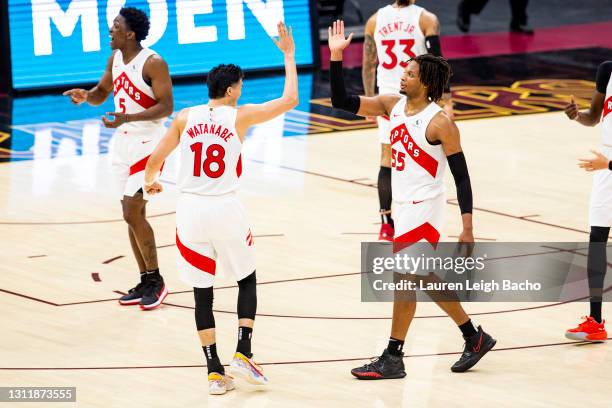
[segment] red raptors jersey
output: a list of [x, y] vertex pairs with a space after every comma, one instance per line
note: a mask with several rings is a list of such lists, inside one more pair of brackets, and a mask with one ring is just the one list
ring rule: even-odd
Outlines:
[[[112, 72], [114, 87], [114, 95], [115, 111], [132, 114], [141, 112], [157, 103], [152, 88], [143, 80], [143, 67], [148, 58], [156, 53], [152, 49], [143, 48], [128, 64], [124, 64], [122, 53], [118, 50], [114, 53]], [[151, 121], [145, 121], [129, 122], [122, 125], [118, 128], [124, 131], [147, 131], [153, 127], [158, 128], [164, 123], [162, 119]]]
[[409, 59], [427, 53], [424, 35], [419, 26], [420, 17], [424, 9], [415, 5], [400, 8], [389, 5], [378, 10], [376, 17], [376, 30], [374, 34], [378, 58], [377, 77], [377, 82], [379, 89], [394, 89], [399, 93], [401, 77]]
[[602, 118], [603, 144], [608, 147], [612, 147], [612, 73], [607, 84], [604, 102]]
[[445, 191], [444, 180], [444, 174], [447, 161], [441, 145], [431, 145], [426, 138], [426, 130], [432, 118], [442, 110], [437, 104], [432, 102], [422, 111], [412, 116], [405, 116], [406, 97], [402, 97], [394, 107], [390, 115], [390, 139], [392, 151], [392, 190], [393, 200], [398, 202], [419, 201], [430, 199], [437, 196]]
[[178, 185], [181, 192], [205, 195], [221, 195], [237, 190], [239, 178], [242, 172], [241, 153], [242, 143], [237, 133], [235, 125], [237, 111], [235, 107], [227, 106], [211, 107], [206, 104], [189, 108], [187, 123], [184, 130], [180, 136], [181, 166], [179, 172]]

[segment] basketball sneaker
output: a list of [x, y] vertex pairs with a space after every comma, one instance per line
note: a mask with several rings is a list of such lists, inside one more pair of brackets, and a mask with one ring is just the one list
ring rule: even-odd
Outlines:
[[141, 298], [140, 302], [139, 302], [141, 310], [151, 310], [156, 308], [161, 305], [164, 300], [168, 294], [168, 291], [165, 285], [163, 278], [160, 276], [156, 277], [148, 277], [145, 283], [144, 291]]
[[565, 338], [572, 340], [599, 342], [606, 341], [608, 336], [604, 326], [605, 320], [599, 323], [591, 316], [583, 316], [584, 321], [575, 328], [566, 330]]
[[465, 343], [464, 350], [459, 360], [451, 367], [451, 371], [456, 372], [465, 372], [471, 368], [489, 351], [495, 346], [496, 342], [491, 336], [482, 330], [481, 326], [478, 326], [478, 333], [470, 338], [464, 338], [466, 342]]
[[385, 223], [381, 224], [381, 227], [378, 240], [384, 240], [392, 242], [393, 240], [394, 232], [394, 228], [388, 223]]
[[142, 273], [141, 278], [141, 282], [139, 283], [133, 288], [128, 291], [128, 293], [119, 298], [118, 302], [122, 305], [135, 305], [139, 304], [144, 293], [145, 289], [146, 279], [146, 275]]
[[381, 356], [362, 366], [351, 370], [352, 375], [361, 380], [397, 379], [405, 377], [406, 375], [403, 359], [403, 352], [401, 355], [397, 356], [390, 354], [386, 348]]
[[261, 367], [254, 362], [252, 358], [249, 358], [240, 352], [236, 352], [230, 364], [229, 370], [234, 376], [239, 377], [252, 384], [257, 385], [265, 385], [269, 382], [265, 376]]
[[232, 391], [235, 387], [232, 375], [226, 374], [222, 374], [215, 372], [211, 372], [213, 373], [208, 374], [209, 390], [209, 394], [214, 395], [220, 395], [224, 394], [228, 391]]

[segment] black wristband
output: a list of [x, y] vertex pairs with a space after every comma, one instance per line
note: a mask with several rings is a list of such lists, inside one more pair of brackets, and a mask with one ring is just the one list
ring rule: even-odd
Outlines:
[[473, 209], [473, 199], [469, 174], [466, 161], [463, 152], [458, 152], [447, 157], [448, 164], [454, 178], [456, 186], [458, 203], [461, 210], [461, 214], [468, 213], [472, 213]]
[[347, 95], [343, 74], [342, 61], [330, 61], [330, 75], [331, 97], [332, 107], [340, 109], [356, 114], [359, 110], [360, 104], [360, 98], [356, 95]]
[[612, 171], [612, 161], [609, 161], [608, 165], [608, 169]]

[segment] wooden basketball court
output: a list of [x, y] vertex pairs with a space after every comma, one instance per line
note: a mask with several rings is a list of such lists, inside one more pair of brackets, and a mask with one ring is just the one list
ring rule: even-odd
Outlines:
[[[137, 278], [137, 268], [130, 249], [119, 203], [111, 197], [107, 155], [68, 156], [0, 164], [0, 226], [2, 233], [0, 288], [2, 343], [0, 350], [0, 383], [4, 386], [77, 386], [77, 406], [108, 407], [131, 405], [161, 407], [279, 407], [283, 406], [420, 407], [486, 406], [574, 407], [583, 405], [588, 391], [589, 406], [609, 407], [612, 355], [607, 344], [571, 344], [562, 334], [588, 312], [588, 304], [472, 303], [464, 305], [475, 321], [497, 338], [497, 346], [471, 372], [453, 375], [449, 368], [462, 351], [462, 338], [453, 323], [433, 304], [419, 304], [404, 348], [407, 377], [402, 380], [363, 382], [351, 377], [349, 370], [380, 354], [389, 338], [391, 303], [360, 303], [360, 242], [376, 240], [378, 229], [376, 182], [379, 147], [375, 128], [284, 138], [277, 132], [257, 132], [246, 142], [241, 196], [248, 209], [257, 248], [258, 312], [253, 339], [254, 358], [263, 365], [271, 384], [265, 389], [238, 383], [237, 389], [223, 396], [209, 396], [203, 357], [195, 330], [192, 291], [179, 281], [175, 263], [175, 189], [172, 184], [147, 207], [156, 236], [161, 270], [171, 292], [162, 308], [148, 312], [117, 304], [118, 293], [131, 287]], [[600, 128], [583, 128], [559, 112], [465, 121], [459, 123], [474, 190], [474, 222], [477, 241], [586, 241], [588, 237], [588, 202], [592, 176], [577, 168], [577, 159], [599, 145]], [[236, 283], [218, 276], [215, 297], [218, 348], [222, 362], [228, 363], [236, 345]], [[454, 241], [461, 229], [452, 176], [447, 175], [448, 201], [443, 240]], [[174, 168], [171, 161], [163, 178], [172, 183]]]

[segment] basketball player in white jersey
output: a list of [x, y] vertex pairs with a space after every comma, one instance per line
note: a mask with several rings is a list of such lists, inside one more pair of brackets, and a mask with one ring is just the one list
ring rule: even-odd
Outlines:
[[602, 153], [595, 152], [595, 159], [581, 159], [580, 166], [588, 171], [596, 171], [593, 178], [593, 182], [589, 213], [590, 233], [587, 269], [590, 292], [590, 314], [577, 327], [567, 330], [565, 336], [570, 339], [584, 341], [605, 341], [607, 336], [602, 315], [603, 287], [607, 264], [606, 247], [612, 222], [612, 146], [612, 61], [606, 61], [599, 66], [596, 76], [596, 89], [592, 98], [591, 105], [587, 111], [579, 111], [578, 107], [573, 98], [570, 104], [566, 107], [565, 112], [568, 117], [585, 126], [596, 126], [601, 120], [603, 133], [602, 144]]
[[[392, 174], [395, 227], [394, 246], [403, 246], [425, 240], [434, 245], [439, 241], [445, 205], [444, 173], [447, 161], [455, 180], [463, 227], [458, 241], [465, 243], [473, 243], [472, 218], [472, 191], [466, 162], [461, 147], [458, 129], [452, 120], [436, 102], [441, 98], [451, 73], [449, 64], [442, 58], [427, 54], [415, 57], [408, 62], [401, 80], [401, 95], [390, 94], [371, 97], [347, 95], [342, 72], [342, 52], [350, 42], [352, 34], [346, 39], [344, 35], [344, 23], [337, 20], [329, 30], [329, 45], [331, 52], [330, 77], [333, 106], [361, 116], [375, 116], [386, 115], [390, 117], [392, 160]], [[370, 363], [350, 371], [358, 379], [380, 379], [401, 378], [405, 376], [402, 350], [406, 333], [416, 310], [416, 301], [395, 299], [391, 332], [388, 346], [381, 357]], [[462, 356], [450, 369], [455, 372], [462, 372], [472, 368], [497, 342], [480, 327], [476, 329], [458, 301], [435, 301], [455, 321], [465, 338], [465, 347]]]
[[241, 151], [242, 143], [250, 126], [267, 121], [295, 107], [298, 101], [297, 74], [294, 55], [295, 49], [291, 27], [288, 32], [283, 23], [278, 23], [279, 40], [273, 40], [283, 53], [286, 74], [283, 94], [280, 98], [261, 104], [236, 105], [241, 94], [243, 73], [236, 65], [221, 65], [212, 69], [207, 78], [209, 100], [207, 104], [184, 109], [180, 112], [147, 163], [145, 174], [145, 191], [154, 194], [162, 190], [162, 185], [155, 179], [166, 157], [180, 144], [181, 164], [178, 182], [180, 193], [177, 206], [177, 225], [176, 238], [178, 267], [182, 280], [194, 288], [196, 325], [207, 363], [210, 394], [222, 394], [234, 388], [233, 378], [225, 373], [216, 350], [215, 323], [213, 313], [213, 285], [216, 272], [231, 274], [238, 281], [238, 343], [235, 355], [230, 364], [230, 371], [256, 385], [265, 385], [268, 381], [261, 368], [253, 360], [251, 350], [251, 338], [257, 305], [254, 242], [244, 208], [236, 195], [238, 180], [242, 171]]
[[[415, 0], [396, 0], [392, 5], [388, 5], [380, 9], [369, 18], [365, 27], [365, 32], [362, 71], [362, 76], [365, 95], [369, 97], [376, 95], [376, 86], [378, 86], [378, 94], [400, 94], [400, 81], [409, 58], [428, 53], [442, 57], [440, 41], [440, 24], [436, 15], [415, 4]], [[391, 179], [391, 155], [389, 118], [385, 115], [377, 117], [381, 153], [381, 159], [377, 185], [380, 205], [381, 223], [379, 239], [391, 241], [393, 237], [394, 225], [391, 215], [392, 190]], [[452, 119], [453, 111], [450, 88], [447, 84], [441, 103]]]
[[133, 8], [122, 8], [110, 29], [110, 45], [113, 50], [101, 79], [92, 90], [74, 89], [64, 92], [77, 105], [85, 102], [95, 106], [102, 104], [113, 91], [116, 112], [109, 113], [101, 119], [106, 127], [117, 129], [112, 139], [111, 160], [117, 196], [121, 201], [124, 219], [127, 223], [130, 242], [140, 271], [140, 282], [118, 301], [122, 305], [139, 305], [142, 310], [154, 309], [162, 303], [168, 292], [159, 271], [154, 233], [146, 217], [146, 205], [148, 196], [142, 189], [145, 165], [151, 153], [165, 132], [164, 121], [173, 111], [172, 83], [166, 62], [151, 49], [143, 48], [140, 43], [146, 38], [150, 25], [147, 15], [140, 10]]

